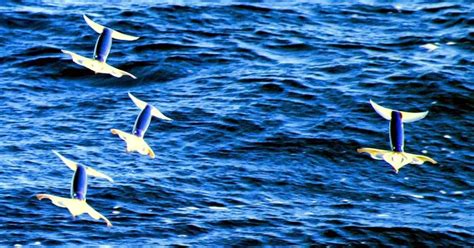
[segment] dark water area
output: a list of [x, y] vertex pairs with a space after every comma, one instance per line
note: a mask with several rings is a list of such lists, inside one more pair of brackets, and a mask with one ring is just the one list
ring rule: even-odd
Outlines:
[[[267, 2], [150, 3], [114, 2], [107, 4], [46, 1], [35, 5], [15, 1], [1, 3], [0, 12], [0, 142], [0, 245], [172, 245], [213, 246], [305, 245], [474, 246], [474, 150], [474, 6], [472, 2], [404, 1], [364, 1], [356, 3], [324, 1], [271, 4]], [[371, 109], [369, 98], [386, 107], [407, 111], [430, 111], [425, 119], [405, 125], [405, 151], [432, 157], [439, 164], [407, 165], [396, 175], [388, 164], [355, 151], [361, 147], [389, 149], [388, 122]], [[112, 229], [85, 214], [73, 219], [67, 210], [35, 197], [39, 192], [68, 197], [72, 173], [52, 152], [53, 148], [74, 160], [113, 176], [115, 183], [89, 177], [88, 203], [114, 223]], [[141, 38], [136, 41], [114, 41], [108, 64], [136, 75], [139, 79], [98, 74], [76, 64], [59, 50], [66, 49], [90, 58], [98, 35], [82, 20], [83, 13], [98, 23]], [[128, 97], [127, 91], [152, 104], [175, 121], [153, 120], [145, 138], [156, 154], [156, 159], [125, 151], [125, 143], [109, 132], [112, 127], [130, 132], [139, 110]]]

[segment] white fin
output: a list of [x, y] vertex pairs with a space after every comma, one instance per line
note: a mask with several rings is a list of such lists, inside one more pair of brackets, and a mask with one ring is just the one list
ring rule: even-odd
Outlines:
[[379, 160], [383, 160], [383, 155], [388, 152], [392, 152], [390, 151], [384, 150], [372, 148], [361, 148], [356, 150], [358, 151], [356, 152], [360, 153], [364, 153], [364, 152], [369, 154], [373, 159]]
[[95, 31], [100, 34], [102, 33], [105, 27], [101, 25], [96, 23], [89, 18], [84, 14], [83, 13], [83, 17], [88, 25]]
[[[108, 181], [113, 182], [113, 179], [110, 177], [88, 166], [85, 166], [87, 175], [95, 177], [107, 179]], [[77, 167], [77, 163], [73, 161], [68, 159], [63, 156], [58, 152], [54, 150], [53, 149], [53, 153], [55, 153], [71, 170], [76, 171]]]
[[84, 201], [84, 203], [82, 203], [86, 206], [84, 206], [85, 212], [86, 212], [93, 218], [97, 220], [102, 219], [106, 222], [107, 226], [110, 227], [112, 226], [111, 222], [105, 217], [94, 209]]
[[402, 116], [402, 122], [407, 123], [413, 122], [424, 118], [425, 117], [426, 117], [429, 112], [430, 111], [420, 112], [408, 112], [400, 111], [400, 112]]
[[100, 69], [101, 65], [100, 65], [102, 62], [84, 57], [75, 53], [65, 50], [60, 50], [64, 53], [70, 55], [75, 63], [85, 67], [97, 73], [100, 73], [101, 70]]
[[113, 30], [112, 34], [112, 38], [122, 40], [129, 41], [133, 41], [139, 39], [139, 37], [128, 35], [122, 33], [115, 30]]
[[65, 198], [51, 195], [47, 194], [37, 194], [36, 197], [40, 200], [44, 199], [48, 199], [52, 201], [53, 204], [59, 207], [66, 208], [67, 203], [65, 202], [72, 200], [69, 198]]
[[143, 155], [148, 155], [152, 158], [155, 158], [155, 155], [153, 151], [149, 146], [144, 140], [144, 139], [139, 137], [132, 134], [127, 133], [117, 129], [111, 129], [112, 134], [118, 135], [121, 139], [125, 141], [127, 145], [127, 152], [135, 152], [135, 151]]
[[86, 169], [86, 173], [91, 176], [105, 179], [109, 181], [110, 182], [114, 182], [114, 180], [109, 176], [92, 168], [87, 166]]
[[391, 165], [394, 169], [397, 174], [399, 169], [408, 164], [422, 164], [425, 162], [430, 162], [436, 165], [436, 161], [430, 158], [425, 156], [412, 154], [403, 152], [396, 152], [385, 150], [370, 148], [361, 148], [356, 151], [360, 153], [367, 153], [374, 159], [380, 160], [384, 160]]
[[410, 156], [412, 161], [411, 160], [411, 164], [415, 164], [420, 165], [424, 163], [425, 162], [429, 162], [433, 164], [437, 164], [437, 162], [433, 159], [429, 157], [423, 155], [419, 155], [407, 153], [406, 152], [407, 156]]
[[51, 200], [53, 204], [59, 207], [67, 208], [73, 217], [77, 216], [87, 212], [91, 217], [97, 220], [104, 219], [108, 227], [112, 226], [109, 220], [102, 215], [96, 211], [85, 202], [87, 201], [77, 199], [65, 198], [51, 195], [47, 194], [38, 194], [37, 196], [38, 200], [47, 199]]
[[52, 201], [53, 204], [59, 207], [66, 208], [68, 209], [70, 213], [74, 216], [77, 216], [85, 212], [85, 207], [84, 209], [81, 203], [81, 202], [85, 202], [77, 199], [66, 198], [55, 196], [47, 194], [38, 194], [37, 197], [40, 200], [44, 199], [48, 199]]
[[[172, 119], [168, 117], [163, 114], [155, 107], [151, 105], [150, 105], [152, 109], [151, 112], [152, 115], [160, 119], [166, 120], [168, 121], [172, 121]], [[131, 99], [135, 104], [138, 108], [143, 109], [149, 104], [133, 96], [129, 91], [128, 94]]]
[[380, 160], [384, 160], [392, 166], [396, 173], [398, 173], [399, 169], [406, 165], [410, 163], [409, 159], [402, 153], [385, 150], [370, 148], [361, 148], [356, 150], [358, 151], [356, 152], [363, 153], [367, 153], [374, 159]]
[[73, 161], [68, 159], [63, 156], [58, 152], [54, 150], [52, 150], [54, 154], [56, 154], [63, 162], [63, 163], [67, 165], [71, 170], [76, 171], [77, 167], [77, 163]]
[[134, 96], [129, 92], [128, 91], [128, 95], [132, 100], [138, 108], [143, 109], [146, 107], [147, 103], [139, 99]]
[[411, 160], [409, 156], [402, 152], [388, 152], [383, 155], [384, 160], [392, 166], [396, 172], [397, 174], [399, 170], [399, 169], [406, 165], [411, 163]]
[[[416, 121], [422, 119], [427, 115], [429, 111], [421, 112], [410, 112], [398, 111], [401, 113], [402, 117], [402, 122], [407, 123]], [[388, 120], [391, 120], [391, 113], [396, 110], [394, 110], [387, 108], [381, 106], [371, 100], [370, 99], [370, 103], [376, 112], [384, 118]]]
[[377, 104], [371, 100], [370, 99], [370, 103], [374, 109], [379, 115], [388, 120], [391, 120], [391, 114], [393, 110], [391, 109], [386, 108], [381, 106]]
[[84, 57], [75, 53], [65, 50], [60, 50], [64, 53], [70, 55], [75, 63], [85, 67], [97, 73], [109, 74], [115, 77], [121, 78], [124, 74], [125, 75], [132, 77], [133, 79], [137, 78], [133, 75], [129, 73], [111, 66], [103, 62], [96, 60]]
[[[110, 28], [108, 29], [112, 30], [112, 38], [122, 40], [131, 41], [139, 39], [139, 37], [132, 36], [124, 34]], [[87, 24], [95, 31], [100, 34], [101, 34], [106, 27], [96, 23], [89, 18], [84, 14], [83, 16]]]
[[124, 75], [132, 77], [133, 79], [137, 79], [137, 77], [132, 74], [122, 70], [116, 68], [109, 65], [105, 63], [104, 64], [104, 72], [101, 73], [107, 73], [119, 78], [123, 76]]

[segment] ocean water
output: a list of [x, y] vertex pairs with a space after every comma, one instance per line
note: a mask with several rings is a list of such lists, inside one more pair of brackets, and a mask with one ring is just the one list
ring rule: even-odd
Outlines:
[[[469, 1], [359, 1], [297, 1], [277, 4], [257, 1], [159, 2], [111, 1], [107, 3], [66, 1], [21, 2], [13, 1], [0, 5], [0, 155], [0, 245], [167, 245], [212, 246], [307, 245], [474, 246], [474, 139], [474, 5]], [[431, 111], [425, 119], [405, 125], [406, 151], [433, 157], [439, 164], [407, 165], [397, 175], [387, 163], [356, 152], [361, 147], [389, 149], [388, 122], [374, 112], [368, 99], [390, 108], [408, 111]], [[35, 197], [39, 192], [68, 197], [72, 173], [52, 152], [54, 148], [65, 156], [104, 172], [115, 179], [115, 183], [89, 177], [88, 203], [114, 223], [112, 229], [85, 214], [73, 219], [67, 210]], [[85, 13], [96, 22], [141, 38], [136, 41], [114, 41], [108, 63], [137, 76], [136, 80], [94, 73], [74, 63], [59, 50], [66, 49], [90, 58], [98, 35], [82, 20]], [[125, 152], [125, 143], [109, 132], [112, 127], [130, 132], [139, 110], [128, 97], [127, 91], [157, 107], [173, 122], [153, 120], [145, 138], [156, 154], [156, 159]]]

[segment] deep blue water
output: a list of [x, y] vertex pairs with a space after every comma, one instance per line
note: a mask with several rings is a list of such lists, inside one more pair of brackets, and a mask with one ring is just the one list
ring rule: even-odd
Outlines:
[[[474, 114], [474, 6], [470, 1], [447, 3], [432, 1], [365, 1], [357, 3], [323, 1], [276, 4], [254, 2], [240, 3], [171, 4], [146, 2], [105, 4], [46, 1], [39, 5], [16, 2], [3, 3], [0, 9], [0, 155], [0, 245], [99, 245], [281, 245], [336, 244], [427, 246], [474, 246]], [[431, 111], [425, 119], [405, 125], [406, 151], [433, 157], [439, 164], [408, 165], [395, 174], [388, 164], [355, 151], [361, 147], [389, 149], [388, 122], [372, 111], [369, 98], [386, 107], [408, 111]], [[85, 214], [73, 220], [67, 210], [36, 199], [35, 194], [45, 193], [68, 197], [72, 173], [52, 152], [54, 148], [65, 156], [111, 175], [116, 183], [89, 177], [88, 203], [114, 223], [112, 229]], [[140, 36], [138, 41], [114, 41], [108, 63], [136, 75], [139, 79], [96, 74], [72, 62], [60, 49], [66, 49], [91, 58], [97, 35], [82, 19], [84, 12], [97, 22], [128, 34]], [[125, 152], [125, 143], [108, 131], [112, 128], [130, 131], [139, 111], [128, 97], [127, 91], [152, 104], [175, 121], [153, 120], [145, 138], [156, 154], [155, 159]], [[434, 43], [438, 48], [432, 52], [422, 46]]]

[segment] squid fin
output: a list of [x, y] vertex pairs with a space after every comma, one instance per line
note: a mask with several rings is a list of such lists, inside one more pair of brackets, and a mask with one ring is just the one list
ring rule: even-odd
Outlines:
[[[112, 30], [112, 38], [122, 40], [131, 41], [139, 39], [139, 37], [131, 36], [132, 35], [127, 35], [117, 31], [110, 28], [108, 29]], [[83, 17], [88, 25], [95, 31], [100, 34], [101, 34], [106, 27], [94, 22], [84, 14]]]
[[103, 68], [104, 66], [104, 72], [102, 73], [106, 73], [110, 74], [115, 77], [119, 78], [125, 75], [130, 77], [134, 79], [137, 79], [137, 77], [132, 74], [122, 70], [116, 68], [105, 63], [104, 62]]
[[103, 219], [108, 227], [112, 227], [112, 225], [110, 221], [104, 216], [98, 212], [85, 202], [84, 201], [85, 207], [84, 205], [85, 210], [90, 216], [96, 220], [98, 220]]
[[74, 171], [76, 171], [77, 167], [77, 163], [73, 161], [68, 159], [63, 156], [58, 152], [56, 150], [52, 150], [54, 154], [58, 156], [67, 167]]
[[85, 67], [97, 73], [109, 74], [115, 77], [119, 78], [125, 75], [128, 76], [133, 77], [131, 78], [136, 79], [136, 77], [132, 74], [109, 65], [107, 63], [92, 59], [84, 57], [75, 53], [65, 50], [60, 50], [64, 53], [70, 55], [73, 61], [77, 64]]
[[434, 164], [438, 163], [436, 161], [426, 156], [421, 155], [417, 155], [404, 152], [396, 152], [385, 150], [370, 148], [361, 148], [356, 151], [360, 153], [367, 153], [374, 159], [380, 160], [384, 160], [392, 166], [398, 174], [399, 169], [408, 164], [415, 164], [419, 165], [425, 162], [429, 162]]
[[[107, 179], [108, 181], [113, 182], [113, 179], [105, 174], [94, 169], [88, 166], [86, 166], [86, 171], [87, 175], [95, 177]], [[71, 170], [76, 171], [77, 167], [78, 166], [76, 162], [73, 161], [68, 159], [63, 156], [58, 152], [54, 150], [53, 149], [53, 153], [55, 153]]]
[[90, 167], [86, 167], [86, 173], [91, 176], [105, 179], [109, 181], [110, 182], [114, 182], [114, 180], [109, 176]]
[[111, 133], [117, 135], [123, 140], [126, 142], [127, 146], [127, 152], [131, 152], [135, 151], [143, 155], [147, 155], [151, 157], [151, 158], [155, 158], [155, 154], [151, 148], [149, 146], [144, 140], [145, 139], [136, 136], [132, 134], [127, 133], [117, 129], [111, 129]]
[[152, 110], [151, 109], [151, 114], [157, 118], [165, 120], [171, 121], [172, 119], [168, 117], [163, 114], [155, 107], [139, 99], [134, 96], [129, 92], [128, 94], [131, 99], [135, 104], [138, 108], [143, 109], [148, 105], [151, 106]]
[[406, 165], [406, 164], [410, 163], [409, 159], [403, 154], [405, 153], [400, 153], [387, 150], [376, 149], [372, 148], [361, 148], [357, 150], [360, 153], [367, 153], [374, 159], [379, 160], [383, 160], [390, 164], [392, 166], [396, 173], [398, 173], [399, 169]]
[[[402, 117], [402, 122], [407, 123], [413, 122], [422, 119], [427, 115], [429, 111], [421, 112], [412, 112], [398, 111], [401, 113]], [[384, 118], [388, 120], [391, 120], [391, 113], [397, 110], [394, 110], [387, 108], [381, 106], [374, 102], [374, 101], [370, 100], [370, 102], [375, 111]]]
[[429, 157], [423, 155], [419, 155], [407, 153], [406, 154], [412, 158], [412, 164], [416, 164], [419, 165], [424, 163], [425, 162], [429, 162], [433, 164], [437, 164], [437, 161]]
[[111, 222], [105, 217], [88, 205], [86, 201], [82, 200], [66, 198], [51, 195], [47, 194], [38, 194], [37, 196], [38, 200], [47, 199], [51, 200], [53, 204], [59, 207], [67, 208], [73, 217], [80, 215], [84, 213], [88, 213], [91, 217], [97, 220], [102, 219], [106, 222], [107, 226], [112, 226]]
[[68, 209], [72, 216], [77, 216], [85, 212], [85, 210], [82, 204], [83, 201], [76, 199], [67, 198], [46, 194], [38, 194], [37, 197], [40, 200], [44, 199], [48, 199], [52, 201], [53, 204], [59, 207], [66, 208]]

